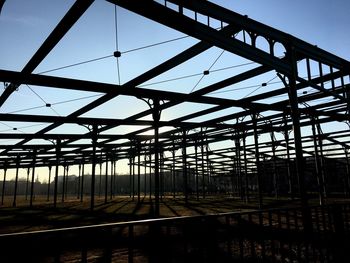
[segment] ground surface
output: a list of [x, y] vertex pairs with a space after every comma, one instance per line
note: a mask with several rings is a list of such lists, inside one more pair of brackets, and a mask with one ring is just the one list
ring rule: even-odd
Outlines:
[[[56, 208], [54, 208], [51, 201], [47, 202], [45, 197], [37, 196], [31, 209], [24, 197], [18, 197], [17, 207], [11, 207], [11, 199], [5, 199], [4, 205], [0, 207], [0, 234], [48, 229], [105, 223], [147, 219], [154, 217], [154, 201], [145, 196], [138, 202], [136, 196], [133, 201], [129, 196], [123, 196], [117, 197], [105, 203], [103, 198], [96, 199], [94, 212], [89, 209], [90, 201], [86, 198], [82, 203], [74, 197], [69, 198], [62, 203], [60, 199]], [[197, 200], [191, 197], [186, 205], [183, 197], [178, 197], [174, 198], [169, 196], [162, 199], [160, 205], [160, 217], [166, 217], [187, 216], [213, 214], [229, 212], [254, 210], [258, 208], [254, 200], [246, 203], [236, 198], [225, 196], [210, 196]], [[298, 206], [298, 201], [294, 200], [268, 198], [264, 201], [266, 205], [265, 208], [289, 206]], [[317, 203], [316, 199], [310, 203]]]

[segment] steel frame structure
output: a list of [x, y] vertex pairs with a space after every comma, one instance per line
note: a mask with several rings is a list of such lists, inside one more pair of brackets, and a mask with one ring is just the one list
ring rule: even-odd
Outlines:
[[[66, 116], [61, 117], [53, 116], [13, 114], [0, 114], [0, 121], [35, 122], [51, 124], [36, 133], [0, 133], [0, 139], [22, 139], [19, 143], [11, 145], [1, 145], [0, 166], [3, 170], [36, 167], [56, 167], [54, 204], [57, 202], [57, 179], [59, 166], [92, 164], [91, 207], [94, 208], [95, 170], [96, 164], [126, 159], [130, 159], [130, 168], [137, 156], [139, 165], [154, 168], [154, 192], [157, 216], [159, 214], [160, 180], [162, 171], [167, 170], [174, 175], [176, 169], [183, 173], [183, 190], [186, 201], [188, 196], [187, 187], [189, 168], [195, 171], [198, 197], [198, 178], [202, 176], [203, 196], [206, 181], [223, 175], [238, 181], [232, 184], [243, 199], [248, 193], [248, 177], [255, 181], [259, 205], [263, 206], [263, 191], [260, 184], [264, 177], [263, 167], [268, 159], [273, 163], [273, 178], [277, 177], [277, 164], [288, 170], [290, 194], [301, 197], [303, 207], [307, 206], [307, 189], [305, 185], [305, 157], [312, 157], [316, 164], [316, 173], [319, 185], [320, 201], [324, 202], [325, 177], [322, 173], [322, 158], [334, 158], [348, 167], [349, 129], [322, 133], [321, 124], [336, 122], [349, 122], [350, 62], [290, 35], [204, 0], [133, 1], [121, 0], [111, 0], [107, 1], [195, 38], [200, 42], [146, 72], [121, 85], [34, 74], [32, 73], [90, 6], [94, 0], [77, 0], [74, 4], [26, 65], [21, 72], [0, 69], [0, 81], [10, 83], [0, 97], [0, 107], [4, 104], [14, 91], [25, 83], [42, 87], [103, 93], [103, 96]], [[216, 47], [260, 64], [257, 67], [189, 93], [141, 88], [140, 85], [206, 51], [212, 47]], [[94, 118], [80, 117], [85, 113], [121, 95], [134, 97], [146, 101], [151, 108], [123, 119]], [[282, 82], [280, 88], [242, 99], [217, 97], [210, 94], [269, 72], [275, 72]], [[171, 120], [162, 120], [161, 112], [184, 102], [195, 103], [211, 107]], [[84, 134], [54, 134], [49, 131], [68, 123], [87, 126], [90, 131]], [[102, 133], [122, 125], [142, 126], [137, 131], [124, 134], [108, 134]], [[217, 117], [209, 117], [204, 121], [190, 121], [196, 117], [205, 116], [232, 107], [241, 108], [238, 112]], [[227, 140], [232, 147], [210, 150], [210, 144]], [[267, 40], [269, 48], [264, 50], [257, 46], [258, 37]], [[28, 143], [34, 139], [52, 140], [53, 144], [36, 144]], [[282, 58], [275, 54], [276, 45], [283, 46], [285, 52]], [[314, 133], [310, 136], [302, 134], [302, 127], [310, 127]], [[349, 172], [344, 180], [346, 191], [350, 192]], [[271, 137], [270, 141], [262, 142], [259, 137], [262, 133]], [[199, 15], [207, 18], [206, 24], [198, 20]], [[278, 100], [279, 95], [288, 95], [288, 100]], [[318, 100], [331, 97], [331, 102], [323, 103]], [[213, 28], [213, 21], [220, 22], [220, 28]], [[160, 132], [161, 127], [170, 127], [170, 131]], [[90, 139], [91, 143], [77, 143], [83, 139]], [[284, 139], [276, 139], [276, 133], [282, 134]], [[140, 161], [140, 156], [147, 156], [148, 161]], [[278, 181], [274, 179], [275, 189], [277, 194]], [[155, 135], [144, 135], [148, 131], [153, 131]], [[312, 92], [297, 94], [311, 88]], [[172, 157], [164, 156], [164, 152], [171, 153]], [[152, 115], [150, 120], [140, 119]], [[194, 149], [193, 153], [187, 153], [187, 149]], [[181, 149], [182, 155], [174, 154]], [[306, 68], [306, 77], [301, 73]], [[326, 152], [321, 149], [331, 146]], [[209, 69], [202, 74], [209, 75]], [[313, 75], [316, 64], [317, 74]], [[4, 175], [3, 186], [6, 180]]]

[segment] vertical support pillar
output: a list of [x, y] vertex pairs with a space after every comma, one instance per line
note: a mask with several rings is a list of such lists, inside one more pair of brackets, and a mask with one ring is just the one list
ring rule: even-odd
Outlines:
[[307, 232], [312, 229], [310, 214], [308, 210], [308, 200], [307, 193], [305, 187], [304, 164], [302, 145], [301, 135], [300, 120], [300, 114], [298, 105], [298, 101], [296, 85], [297, 67], [295, 56], [295, 51], [293, 45], [288, 49], [287, 54], [290, 59], [290, 64], [292, 67], [292, 73], [288, 76], [289, 84], [285, 86], [288, 90], [289, 99], [291, 110], [291, 115], [293, 126], [294, 136], [294, 140], [296, 163], [296, 172], [299, 183], [299, 190], [301, 201], [302, 208], [303, 212], [303, 222], [304, 228]]
[[286, 162], [287, 173], [289, 189], [289, 192], [293, 201], [294, 198], [294, 190], [293, 186], [294, 182], [291, 171], [290, 161], [290, 155], [289, 138], [288, 123], [286, 114], [285, 116], [284, 114], [284, 128], [285, 128], [284, 132], [284, 136], [287, 159]]
[[133, 152], [132, 161], [132, 199], [134, 202], [135, 194], [135, 156]]
[[4, 173], [3, 177], [2, 190], [1, 205], [5, 204], [4, 203], [5, 188], [6, 182], [7, 169], [7, 165], [5, 162]]
[[81, 181], [81, 162], [78, 166], [78, 180], [77, 195], [77, 199], [81, 198], [80, 197], [80, 193]]
[[[105, 204], [107, 203], [108, 195], [108, 160], [109, 162], [108, 157], [108, 152], [106, 152], [106, 161], [105, 176], [105, 202], [104, 200]], [[110, 175], [111, 177], [112, 179], [112, 174]]]
[[319, 200], [319, 204], [322, 205], [326, 204], [324, 203], [323, 184], [324, 183], [323, 180], [321, 173], [321, 168], [320, 159], [317, 142], [317, 137], [315, 125], [315, 119], [313, 118], [311, 118], [312, 128], [313, 139], [314, 147], [314, 155], [315, 163], [316, 175], [318, 183]]
[[31, 186], [30, 203], [30, 207], [32, 207], [33, 203], [34, 191], [35, 175], [36, 159], [36, 150], [34, 150], [33, 153], [33, 160], [32, 175]]
[[152, 183], [152, 159], [151, 146], [149, 150], [150, 151], [149, 154], [149, 198], [151, 202], [153, 190]]
[[211, 167], [209, 155], [210, 155], [209, 150], [209, 146], [207, 142], [206, 144], [206, 148], [205, 146], [206, 154], [206, 158], [208, 179], [208, 191], [211, 187]]
[[132, 159], [131, 154], [131, 150], [130, 148], [129, 165], [129, 196], [131, 199], [132, 195]]
[[115, 196], [116, 195], [118, 191], [117, 172], [117, 166], [116, 168], [117, 163], [117, 159], [114, 159], [112, 163], [113, 165], [113, 196]]
[[68, 189], [69, 183], [68, 185], [69, 177], [69, 165], [66, 165], [66, 180], [65, 184], [66, 182], [65, 191], [65, 198], [67, 201], [68, 191], [69, 193]]
[[83, 202], [84, 194], [84, 177], [85, 163], [83, 162], [82, 166], [81, 181], [80, 197], [80, 202]]
[[139, 141], [135, 142], [137, 143], [137, 157], [138, 155], [137, 164], [137, 169], [138, 167], [137, 174], [137, 179], [138, 183], [137, 188], [138, 199], [138, 203], [140, 203], [141, 186], [141, 169], [140, 171], [141, 165], [141, 159], [139, 158], [141, 158], [140, 154], [141, 156], [140, 149], [140, 143]]
[[19, 168], [20, 162], [20, 157], [21, 156], [17, 155], [16, 160], [16, 170], [15, 181], [14, 192], [13, 207], [16, 207], [17, 192], [18, 186]]
[[328, 195], [327, 192], [327, 180], [325, 172], [325, 161], [323, 151], [323, 146], [322, 131], [320, 125], [321, 124], [317, 124], [318, 138], [318, 142], [320, 153], [320, 173], [322, 180], [323, 184], [322, 187], [323, 195], [325, 198], [325, 202], [326, 200]]
[[101, 150], [100, 154], [99, 169], [100, 167], [99, 172], [99, 195], [98, 193], [99, 198], [101, 198], [102, 190], [102, 163], [103, 165], [102, 156], [102, 150]]
[[271, 128], [272, 130], [270, 134], [271, 142], [272, 154], [273, 176], [274, 188], [275, 194], [275, 198], [278, 199], [279, 197], [279, 182], [277, 170], [276, 163], [276, 146], [274, 133], [273, 129], [273, 125], [271, 125]]
[[231, 179], [230, 177], [231, 181], [231, 185], [232, 197], [236, 196], [235, 195], [235, 180], [234, 180], [236, 176], [236, 166], [235, 157], [233, 154], [232, 159], [232, 166]]
[[92, 130], [92, 164], [91, 183], [91, 196], [90, 205], [90, 209], [93, 210], [94, 208], [95, 202], [94, 204], [95, 198], [95, 188], [96, 170], [96, 154], [97, 136], [97, 126], [98, 125], [94, 124]]
[[242, 137], [243, 145], [244, 164], [245, 180], [245, 202], [248, 203], [249, 201], [249, 189], [248, 172], [247, 162], [246, 145], [246, 136], [243, 132], [243, 139]]
[[203, 198], [204, 200], [206, 193], [206, 191], [205, 186], [206, 188], [205, 181], [205, 174], [204, 157], [204, 137], [203, 130], [201, 127], [201, 161], [202, 177], [202, 192]]
[[27, 170], [26, 185], [25, 194], [25, 198], [26, 202], [28, 200], [29, 186], [29, 179], [30, 171], [30, 167], [28, 167]]
[[195, 146], [194, 144], [195, 150], [195, 178], [196, 188], [196, 192], [197, 200], [199, 200], [199, 183], [198, 166], [198, 150], [197, 139], [195, 139]]
[[183, 171], [183, 189], [185, 201], [186, 205], [188, 202], [188, 196], [187, 173], [187, 160], [186, 143], [186, 131], [184, 128], [182, 131], [182, 153]]
[[242, 179], [241, 174], [241, 152], [240, 139], [238, 135], [236, 139], [235, 139], [236, 157], [236, 169], [237, 181], [239, 188], [239, 194], [242, 201], [244, 198], [244, 192]]
[[172, 155], [172, 184], [173, 194], [173, 198], [175, 198], [176, 194], [176, 171], [175, 154], [175, 143], [173, 139]]
[[116, 180], [115, 175], [115, 170], [114, 166], [115, 168], [114, 162], [117, 162], [115, 161], [114, 161], [114, 157], [112, 153], [111, 155], [111, 160], [110, 177], [110, 200], [112, 200], [114, 195], [115, 195], [116, 190], [115, 187]]
[[259, 144], [257, 126], [257, 116], [255, 112], [252, 116], [253, 126], [254, 137], [255, 151], [256, 170], [257, 176], [258, 197], [259, 209], [262, 209], [263, 207], [262, 187], [261, 186], [261, 170], [259, 148]]
[[154, 171], [155, 177], [154, 175], [155, 185], [154, 189], [155, 191], [155, 217], [159, 217], [160, 213], [159, 204], [159, 124], [160, 116], [159, 99], [154, 99], [153, 102], [153, 114], [152, 112], [153, 117], [154, 137], [154, 148], [155, 162]]
[[164, 193], [164, 175], [163, 171], [164, 173], [163, 166], [163, 152], [160, 147], [159, 152], [159, 173], [160, 189], [160, 199], [162, 200]]
[[344, 148], [346, 163], [346, 171], [345, 186], [348, 199], [350, 196], [350, 163], [349, 159], [348, 150], [345, 146]]
[[146, 152], [145, 150], [144, 157], [144, 167], [143, 165], [144, 169], [144, 197], [148, 196], [147, 195], [147, 177], [146, 172], [147, 174], [147, 167]]
[[61, 202], [63, 203], [65, 199], [66, 185], [66, 171], [67, 171], [66, 167], [66, 163], [65, 162], [63, 167], [64, 169], [63, 177], [62, 190]]
[[48, 168], [49, 168], [49, 176], [48, 181], [47, 196], [47, 201], [49, 201], [50, 197], [50, 190], [51, 182], [50, 184], [51, 180], [51, 174], [52, 168], [50, 164]]
[[57, 205], [58, 185], [58, 176], [60, 160], [60, 154], [61, 140], [59, 139], [57, 139], [56, 144], [56, 166], [55, 171], [54, 188], [54, 205], [55, 209]]

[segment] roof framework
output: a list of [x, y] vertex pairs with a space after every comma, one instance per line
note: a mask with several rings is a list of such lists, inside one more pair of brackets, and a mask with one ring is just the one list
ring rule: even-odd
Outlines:
[[[297, 38], [207, 1], [197, 0], [142, 1], [110, 0], [107, 1], [199, 40], [199, 42], [151, 69], [122, 84], [115, 84], [59, 77], [32, 73], [92, 4], [93, 0], [77, 0], [21, 71], [0, 70], [0, 81], [9, 83], [0, 97], [0, 107], [23, 85], [35, 85], [46, 89], [75, 90], [102, 95], [82, 107], [64, 116], [30, 114], [0, 114], [0, 122], [45, 123], [46, 127], [33, 133], [1, 132], [0, 139], [18, 139], [15, 144], [1, 144], [0, 165], [3, 169], [32, 167], [34, 162], [36, 167], [44, 166], [94, 164], [103, 162], [151, 155], [151, 163], [157, 176], [161, 162], [165, 169], [171, 170], [173, 166], [186, 172], [187, 167], [198, 167], [198, 173], [204, 173], [204, 168], [198, 164], [205, 161], [210, 168], [211, 176], [224, 174], [231, 170], [236, 159], [243, 168], [245, 162], [246, 173], [259, 173], [259, 162], [263, 159], [283, 159], [296, 160], [298, 179], [303, 179], [303, 161], [305, 157], [319, 155], [318, 150], [327, 149], [321, 153], [327, 157], [346, 158], [349, 147], [349, 129], [345, 124], [349, 124], [349, 88], [350, 62]], [[255, 66], [226, 78], [214, 81], [210, 84], [191, 92], [178, 92], [175, 85], [165, 89], [142, 87], [151, 80], [204, 53], [213, 46], [255, 63]], [[132, 97], [145, 103], [148, 108], [123, 118], [86, 117], [85, 114], [121, 96]], [[242, 85], [248, 80], [254, 80], [267, 73], [280, 81], [277, 87], [258, 94], [240, 98], [233, 96], [219, 96], [229, 88]], [[161, 113], [180, 106], [186, 103], [196, 104], [199, 109], [172, 119], [165, 119]], [[55, 129], [66, 124], [88, 127], [85, 133], [55, 133]], [[340, 122], [344, 130], [335, 129], [323, 132], [321, 126]], [[137, 127], [131, 132], [115, 133], [114, 129], [127, 126]], [[210, 78], [213, 72], [209, 69], [203, 72], [202, 77]], [[269, 82], [256, 83], [258, 87], [268, 87]], [[258, 46], [262, 38], [268, 44], [263, 47]], [[44, 139], [48, 143], [36, 143], [36, 139]], [[121, 54], [117, 49], [114, 54], [117, 59]], [[206, 150], [206, 158], [198, 153]], [[206, 18], [204, 22], [199, 20], [200, 16]], [[306, 128], [314, 134], [303, 132]], [[304, 185], [299, 185], [301, 193]]]

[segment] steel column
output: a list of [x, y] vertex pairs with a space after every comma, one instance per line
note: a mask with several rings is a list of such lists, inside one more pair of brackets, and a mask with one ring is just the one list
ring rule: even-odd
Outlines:
[[49, 201], [50, 197], [50, 190], [51, 182], [50, 184], [51, 180], [51, 173], [52, 169], [51, 165], [47, 168], [49, 168], [49, 176], [48, 181], [47, 196], [47, 201]]
[[324, 205], [325, 203], [325, 197], [323, 191], [323, 183], [324, 185], [323, 179], [321, 173], [321, 168], [319, 152], [317, 142], [317, 137], [316, 130], [315, 126], [316, 126], [314, 117], [313, 119], [312, 117], [312, 129], [314, 148], [314, 154], [315, 164], [316, 174], [318, 185], [319, 199], [319, 203], [320, 205]]
[[5, 188], [6, 182], [7, 168], [5, 165], [3, 179], [2, 187], [2, 191], [1, 204], [2, 206], [4, 203]]
[[188, 189], [187, 168], [187, 154], [186, 147], [187, 149], [186, 140], [186, 131], [184, 128], [182, 131], [182, 156], [183, 174], [183, 191], [186, 205], [188, 202]]
[[259, 147], [259, 143], [257, 125], [257, 115], [255, 112], [252, 116], [253, 125], [254, 135], [255, 152], [256, 172], [257, 177], [258, 197], [258, 201], [259, 209], [262, 209], [263, 207], [262, 187], [261, 186], [261, 173], [260, 160]]
[[20, 157], [21, 156], [17, 155], [16, 160], [16, 170], [15, 181], [14, 192], [13, 207], [16, 207], [17, 192], [18, 184], [19, 169], [20, 165]]
[[95, 189], [96, 163], [96, 155], [97, 137], [97, 125], [93, 125], [92, 130], [92, 164], [91, 183], [91, 192], [90, 209], [92, 210], [94, 209], [95, 201]]
[[[105, 175], [105, 202], [104, 200], [105, 204], [107, 203], [108, 195], [108, 161], [109, 161], [108, 157], [108, 153], [106, 153], [106, 160], [105, 164], [106, 162]], [[111, 177], [112, 179], [112, 174], [110, 175]]]
[[31, 187], [30, 202], [30, 206], [31, 208], [33, 204], [34, 192], [35, 176], [36, 159], [36, 150], [34, 150], [33, 153], [33, 159], [32, 176]]
[[55, 173], [54, 190], [54, 207], [56, 208], [57, 203], [58, 187], [58, 176], [60, 160], [61, 140], [59, 139], [57, 139], [56, 144], [56, 164]]

